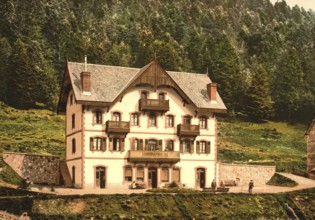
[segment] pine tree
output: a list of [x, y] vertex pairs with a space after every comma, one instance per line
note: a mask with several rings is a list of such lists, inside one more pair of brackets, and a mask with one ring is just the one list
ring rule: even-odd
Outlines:
[[256, 67], [254, 74], [253, 73], [251, 84], [246, 93], [245, 98], [244, 107], [244, 111], [247, 115], [256, 120], [265, 119], [269, 118], [271, 116], [272, 112], [272, 102], [270, 94], [269, 86], [269, 82], [267, 73], [264, 68], [261, 64]]
[[303, 93], [304, 81], [303, 82], [304, 74], [302, 70], [301, 63], [295, 48], [290, 48], [283, 56], [279, 63], [276, 71], [276, 75], [273, 88], [273, 100], [275, 101], [275, 105], [276, 117], [279, 119], [294, 120], [294, 116], [297, 112], [301, 104], [302, 97]]

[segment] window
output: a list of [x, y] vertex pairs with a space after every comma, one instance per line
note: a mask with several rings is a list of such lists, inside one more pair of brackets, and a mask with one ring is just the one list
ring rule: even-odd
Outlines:
[[202, 153], [206, 153], [206, 142], [205, 141], [201, 141], [200, 144], [200, 148], [199, 152]]
[[76, 141], [74, 137], [72, 140], [72, 153], [73, 155], [76, 151]]
[[198, 154], [210, 154], [210, 147], [211, 143], [206, 141], [197, 141], [196, 143], [197, 147], [196, 145], [196, 150]]
[[141, 93], [141, 99], [147, 99], [148, 93], [149, 92], [143, 91]]
[[166, 127], [174, 127], [174, 116], [170, 115], [167, 115], [166, 118]]
[[75, 114], [72, 114], [72, 129], [76, 128], [75, 127]]
[[139, 114], [137, 113], [132, 113], [131, 116], [131, 125], [134, 126], [138, 126], [139, 124]]
[[114, 112], [113, 115], [113, 121], [120, 121], [120, 113], [118, 112]]
[[109, 139], [110, 143], [110, 151], [122, 151], [120, 152], [124, 151], [124, 147], [125, 141], [124, 143], [124, 138], [116, 137], [112, 138]]
[[193, 154], [194, 152], [194, 142], [193, 140], [185, 139], [181, 141], [180, 142], [180, 152], [183, 153], [188, 153]]
[[125, 181], [130, 182], [132, 181], [132, 168], [128, 166], [126, 167], [125, 168]]
[[97, 137], [94, 137], [90, 138], [90, 150], [93, 151], [102, 151], [100, 150], [104, 151], [107, 149], [105, 149], [106, 143], [106, 138]]
[[147, 147], [149, 151], [150, 150], [151, 151], [158, 150], [157, 141], [155, 140], [149, 140], [148, 143]]
[[164, 182], [169, 182], [169, 168], [167, 167], [162, 167], [161, 172], [161, 181]]
[[134, 144], [133, 142], [134, 146], [133, 144], [133, 149], [137, 151], [138, 149], [139, 151], [139, 140], [138, 139], [134, 139]]
[[174, 151], [174, 141], [172, 140], [168, 140], [166, 145], [166, 149], [164, 150], [169, 151]]
[[75, 183], [76, 180], [75, 175], [75, 166], [72, 166], [72, 183]]
[[102, 124], [102, 112], [100, 111], [96, 111], [94, 112], [93, 123], [98, 124]]
[[165, 93], [159, 93], [159, 97], [158, 95], [159, 100], [165, 100]]
[[136, 180], [139, 181], [144, 181], [144, 168], [142, 167], [137, 167], [136, 176]]
[[156, 127], [157, 126], [156, 115], [154, 113], [150, 113], [149, 116], [149, 127]]
[[183, 119], [183, 124], [191, 124], [191, 117], [189, 116], [184, 116]]
[[73, 94], [71, 94], [70, 97], [70, 105], [74, 104], [73, 103]]
[[173, 181], [178, 182], [180, 182], [180, 169], [178, 168], [173, 168], [172, 173], [172, 175]]
[[183, 152], [185, 153], [189, 153], [190, 151], [190, 141], [186, 140], [184, 140], [183, 143]]
[[120, 143], [120, 138], [113, 138], [113, 151], [120, 151], [121, 150]]
[[205, 117], [200, 117], [200, 128], [203, 129], [207, 129], [207, 118]]

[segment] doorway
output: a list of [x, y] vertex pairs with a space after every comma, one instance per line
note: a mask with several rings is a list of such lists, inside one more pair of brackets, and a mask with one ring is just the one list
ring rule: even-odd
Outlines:
[[205, 188], [205, 169], [203, 168], [198, 168], [196, 172], [196, 186], [200, 188]]
[[97, 188], [104, 189], [106, 185], [106, 178], [105, 167], [96, 167], [95, 179], [96, 187]]
[[157, 188], [157, 168], [153, 167], [150, 167], [148, 170], [148, 186], [151, 188]]

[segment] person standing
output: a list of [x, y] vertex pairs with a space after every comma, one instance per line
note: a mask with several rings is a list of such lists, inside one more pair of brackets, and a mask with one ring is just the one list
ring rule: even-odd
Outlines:
[[254, 186], [253, 180], [252, 179], [249, 183], [249, 190], [248, 188], [249, 193], [252, 193], [252, 190]]
[[213, 178], [213, 180], [211, 184], [211, 187], [215, 192], [216, 188], [216, 182]]

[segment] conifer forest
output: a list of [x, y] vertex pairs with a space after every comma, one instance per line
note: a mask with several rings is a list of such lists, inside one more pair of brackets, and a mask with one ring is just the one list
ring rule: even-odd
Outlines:
[[66, 61], [83, 62], [86, 54], [89, 63], [133, 67], [141, 68], [156, 57], [161, 66], [167, 70], [208, 74], [212, 81], [217, 83], [219, 92], [230, 112], [243, 114], [256, 120], [268, 119], [308, 123], [315, 117], [315, 12], [298, 7], [289, 7], [285, 1], [278, 1], [274, 5], [268, 0], [117, 0], [2, 0], [0, 6], [0, 100], [18, 109], [41, 108], [55, 110], [58, 99]]

